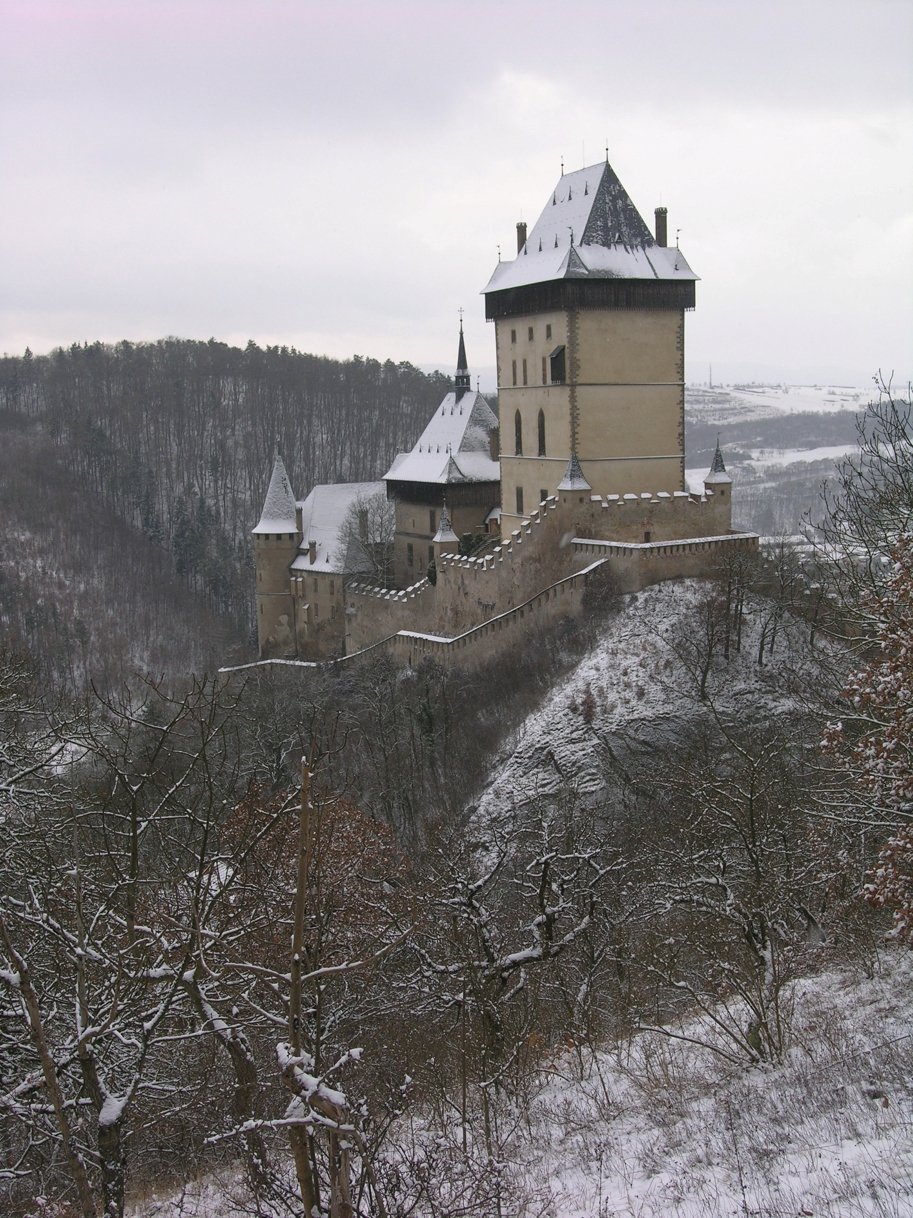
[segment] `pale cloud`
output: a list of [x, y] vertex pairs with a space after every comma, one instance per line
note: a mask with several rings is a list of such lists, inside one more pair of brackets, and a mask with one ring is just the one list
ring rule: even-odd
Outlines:
[[601, 159], [605, 151], [646, 219], [661, 201], [701, 282], [687, 334], [692, 375], [730, 364], [732, 373], [864, 378], [881, 363], [912, 369], [913, 63], [913, 11], [901, 2], [754, 3], [572, 0], [563, 7], [542, 3], [345, 2], [167, 0], [69, 4], [10, 3], [5, 71], [0, 87], [0, 155], [10, 168], [0, 240], [0, 350], [40, 349], [81, 339], [155, 338], [165, 334], [284, 342], [338, 356], [360, 353], [450, 367], [457, 307], [465, 307], [470, 361], [491, 381], [493, 342], [479, 295], [500, 250], [512, 257], [517, 219], [535, 220], [560, 170]]

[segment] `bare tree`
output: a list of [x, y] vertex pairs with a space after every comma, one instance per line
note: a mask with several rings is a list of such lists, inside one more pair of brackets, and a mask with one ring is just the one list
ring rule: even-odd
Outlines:
[[890, 569], [890, 554], [898, 539], [913, 530], [913, 427], [909, 386], [906, 401], [894, 394], [890, 382], [879, 375], [876, 379], [880, 399], [858, 420], [859, 454], [843, 461], [835, 481], [824, 485], [822, 492], [823, 517], [817, 528], [817, 543], [820, 559], [819, 570], [828, 583], [836, 610], [830, 628], [849, 641], [871, 643], [877, 639], [878, 621], [871, 604]]
[[380, 586], [387, 587], [392, 576], [393, 551], [395, 528], [395, 506], [382, 491], [360, 496], [351, 503], [343, 519], [339, 534], [339, 541], [345, 555], [344, 567], [346, 575], [363, 577]]

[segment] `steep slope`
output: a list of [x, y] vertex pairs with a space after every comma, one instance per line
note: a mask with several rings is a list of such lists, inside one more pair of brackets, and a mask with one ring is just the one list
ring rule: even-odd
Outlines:
[[[477, 821], [482, 824], [516, 806], [571, 790], [590, 800], [597, 800], [634, 754], [660, 753], [714, 714], [739, 716], [745, 724], [773, 717], [808, 713], [808, 686], [814, 690], [821, 667], [835, 662], [829, 647], [809, 644], [809, 626], [780, 613], [776, 604], [761, 597], [749, 597], [745, 602], [740, 649], [731, 628], [728, 660], [725, 655], [725, 617], [716, 584], [696, 580], [662, 584], [625, 598], [596, 645], [518, 728], [492, 770], [491, 779], [478, 804]], [[765, 641], [763, 663], [757, 663], [762, 635]], [[705, 698], [699, 688], [706, 667]]]

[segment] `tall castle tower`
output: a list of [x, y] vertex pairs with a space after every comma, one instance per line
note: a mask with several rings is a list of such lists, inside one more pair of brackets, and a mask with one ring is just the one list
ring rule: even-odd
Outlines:
[[518, 224], [518, 254], [512, 262], [500, 261], [485, 290], [487, 319], [495, 321], [499, 394], [502, 523], [505, 536], [547, 496], [555, 492], [572, 456], [577, 457], [587, 482], [598, 495], [684, 490], [684, 313], [695, 303], [695, 276], [678, 248], [667, 248], [665, 208], [656, 209], [656, 234], [652, 235], [607, 161], [561, 177], [531, 233]]

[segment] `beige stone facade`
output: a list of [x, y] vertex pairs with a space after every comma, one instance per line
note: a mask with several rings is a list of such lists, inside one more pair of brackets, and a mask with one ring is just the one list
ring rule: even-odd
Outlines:
[[[684, 490], [684, 316], [682, 310], [577, 309], [540, 315], [528, 314], [496, 320], [501, 442], [502, 523], [506, 534], [558, 485], [574, 451], [593, 490], [600, 494], [640, 493], [645, 487], [671, 492]], [[556, 371], [551, 353], [562, 346], [566, 356]], [[554, 370], [564, 378], [563, 383], [551, 380]]]

